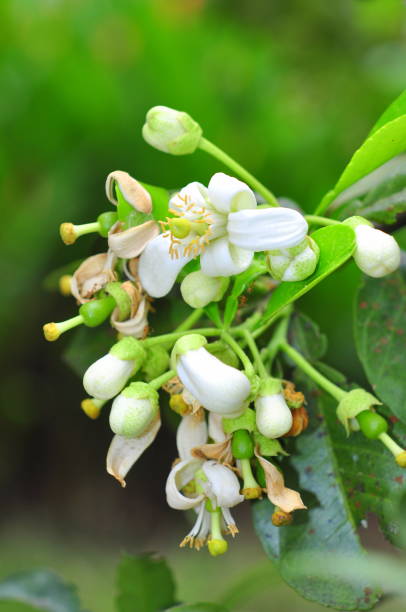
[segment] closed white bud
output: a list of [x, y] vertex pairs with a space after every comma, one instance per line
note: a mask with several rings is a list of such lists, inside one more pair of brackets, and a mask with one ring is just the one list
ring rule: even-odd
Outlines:
[[399, 267], [401, 256], [400, 249], [395, 239], [390, 235], [382, 231], [365, 224], [361, 224], [355, 227], [356, 241], [356, 249], [354, 255], [354, 259], [358, 267], [367, 275], [371, 277], [377, 278], [385, 276], [393, 272]]
[[179, 111], [163, 106], [155, 106], [149, 110], [146, 116], [146, 122], [143, 127], [142, 134], [147, 143], [161, 151], [175, 155], [181, 155], [193, 153], [198, 146], [202, 135], [202, 130], [199, 124], [192, 119], [187, 113]]
[[107, 400], [111, 399], [121, 391], [130, 377], [134, 369], [134, 362], [129, 360], [122, 360], [109, 353], [96, 361], [86, 371], [83, 378], [83, 386], [88, 394], [98, 399]]
[[114, 400], [110, 414], [110, 427], [115, 434], [126, 437], [137, 437], [144, 433], [151, 424], [157, 415], [158, 411], [158, 395], [156, 391], [146, 383], [136, 382], [130, 385]]
[[315, 271], [319, 257], [319, 247], [311, 237], [307, 236], [298, 246], [270, 251], [267, 254], [267, 262], [270, 273], [274, 279], [288, 282], [304, 280], [311, 275]]
[[256, 422], [259, 432], [266, 437], [272, 439], [281, 437], [291, 429], [293, 420], [291, 411], [287, 405], [283, 396], [280, 382], [274, 379], [269, 379], [262, 384], [259, 394], [255, 401], [256, 413]]
[[193, 308], [202, 308], [211, 302], [221, 300], [229, 284], [229, 279], [222, 277], [210, 277], [199, 270], [188, 274], [182, 282], [180, 289], [183, 298], [186, 303]]

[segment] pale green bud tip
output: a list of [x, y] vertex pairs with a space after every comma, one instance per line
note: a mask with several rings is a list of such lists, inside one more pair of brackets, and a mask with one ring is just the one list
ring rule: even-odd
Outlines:
[[222, 539], [213, 539], [209, 540], [207, 545], [208, 547], [209, 553], [213, 556], [218, 556], [224, 554], [228, 549], [228, 544], [226, 540]]
[[66, 245], [70, 245], [76, 242], [77, 236], [74, 224], [67, 222], [60, 224], [60, 235], [62, 240]]
[[146, 122], [143, 127], [142, 134], [147, 143], [161, 151], [175, 155], [181, 155], [193, 153], [198, 146], [202, 135], [202, 130], [199, 124], [192, 119], [187, 113], [179, 111], [163, 106], [156, 106], [149, 110], [146, 117]]
[[406, 468], [406, 451], [403, 451], [395, 457], [396, 463], [397, 463], [399, 467]]
[[353, 216], [348, 218], [343, 221], [343, 224], [350, 226], [353, 230], [360, 225], [374, 226], [371, 222], [364, 218], [360, 216]]
[[140, 364], [145, 360], [146, 356], [146, 352], [142, 345], [140, 341], [130, 336], [128, 336], [121, 339], [120, 341], [113, 345], [109, 352], [112, 355], [122, 360], [134, 360]]
[[171, 357], [172, 369], [176, 369], [177, 360], [180, 356], [185, 354], [190, 351], [199, 349], [208, 343], [205, 337], [199, 334], [193, 334], [193, 333], [184, 336], [178, 339], [175, 344], [172, 350]]
[[188, 274], [183, 281], [180, 288], [182, 296], [185, 302], [193, 308], [203, 308], [212, 301], [216, 302], [222, 299], [229, 284], [229, 278], [219, 277], [209, 277], [199, 270]]
[[128, 386], [122, 391], [121, 395], [128, 398], [139, 399], [148, 399], [154, 406], [158, 406], [159, 395], [157, 391], [152, 387], [148, 384], [143, 382], [138, 381], [132, 383]]
[[268, 378], [261, 381], [259, 391], [259, 396], [266, 396], [273, 395], [281, 393], [282, 389], [281, 381], [278, 379], [272, 378]]

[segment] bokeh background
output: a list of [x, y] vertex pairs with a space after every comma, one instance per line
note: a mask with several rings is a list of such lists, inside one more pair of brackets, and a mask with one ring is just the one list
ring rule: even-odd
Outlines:
[[[280, 196], [290, 197], [310, 212], [332, 183], [382, 111], [406, 86], [406, 9], [403, 0], [149, 0], [2, 0], [0, 4], [0, 150], [1, 254], [0, 349], [1, 353], [0, 418], [0, 578], [16, 570], [48, 565], [78, 583], [85, 606], [94, 612], [112, 612], [113, 571], [121, 550], [132, 552], [158, 550], [167, 554], [179, 579], [181, 600], [216, 598], [244, 573], [265, 561], [246, 513], [239, 516], [243, 534], [225, 558], [210, 560], [205, 552], [178, 551], [177, 544], [189, 527], [183, 515], [165, 508], [164, 483], [175, 449], [170, 424], [164, 427], [157, 442], [132, 471], [125, 491], [104, 473], [105, 454], [111, 437], [105, 415], [95, 423], [86, 419], [79, 407], [83, 395], [80, 380], [62, 360], [70, 338], [66, 337], [51, 346], [42, 339], [41, 324], [70, 317], [75, 304], [49, 289], [44, 280], [51, 270], [104, 248], [102, 242], [88, 235], [69, 248], [61, 244], [57, 231], [62, 221], [87, 222], [109, 207], [104, 194], [104, 179], [111, 170], [121, 169], [146, 182], [175, 188], [193, 180], [205, 181], [222, 167], [202, 152], [181, 158], [169, 157], [146, 146], [140, 135], [146, 110], [159, 103], [187, 111], [202, 124], [206, 136], [227, 150]], [[358, 274], [351, 264], [303, 300], [300, 306], [318, 320], [330, 339], [329, 361], [354, 380], [364, 381], [351, 341], [350, 308]], [[235, 605], [235, 610], [320, 610], [294, 595], [270, 572], [259, 593]], [[27, 609], [0, 603], [1, 611]], [[397, 610], [396, 603], [387, 602], [381, 610]]]

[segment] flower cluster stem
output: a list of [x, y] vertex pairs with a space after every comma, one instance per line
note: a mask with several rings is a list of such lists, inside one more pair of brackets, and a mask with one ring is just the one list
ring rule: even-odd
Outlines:
[[193, 327], [193, 326], [202, 316], [204, 312], [204, 308], [200, 308], [194, 310], [176, 329], [175, 331], [180, 332], [186, 331]]
[[176, 375], [176, 374], [175, 370], [170, 370], [149, 382], [148, 384], [157, 390], [163, 385]]
[[337, 220], [324, 217], [316, 215], [305, 215], [305, 218], [309, 223], [322, 226], [334, 225], [338, 225], [342, 223], [341, 222]]
[[242, 334], [245, 339], [248, 346], [254, 359], [255, 365], [259, 375], [263, 378], [265, 378], [269, 375], [265, 367], [260, 354], [258, 348], [252, 335], [247, 329], [242, 330]]
[[255, 370], [249, 358], [244, 351], [236, 341], [230, 334], [230, 332], [222, 331], [221, 334], [221, 338], [233, 349], [236, 354], [240, 359], [245, 371], [248, 376], [252, 376], [255, 374]]
[[259, 181], [242, 166], [222, 150], [207, 139], [202, 137], [199, 144], [199, 148], [216, 158], [227, 166], [238, 175], [257, 192], [262, 195], [267, 202], [272, 206], [280, 206], [275, 196]]

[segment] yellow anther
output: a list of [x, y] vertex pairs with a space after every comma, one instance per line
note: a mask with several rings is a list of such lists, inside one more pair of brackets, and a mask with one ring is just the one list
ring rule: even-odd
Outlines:
[[62, 240], [66, 245], [70, 245], [76, 242], [77, 236], [74, 224], [67, 222], [60, 224], [60, 235]]
[[72, 276], [70, 275], [64, 275], [60, 277], [59, 282], [59, 289], [61, 294], [65, 296], [67, 296], [71, 295], [71, 284]]
[[186, 403], [183, 398], [181, 394], [175, 394], [170, 397], [169, 404], [170, 408], [179, 415], [183, 416], [191, 413], [191, 408]]
[[53, 322], [44, 325], [43, 328], [44, 336], [47, 341], [55, 341], [60, 337], [61, 333], [61, 332], [57, 324]]

